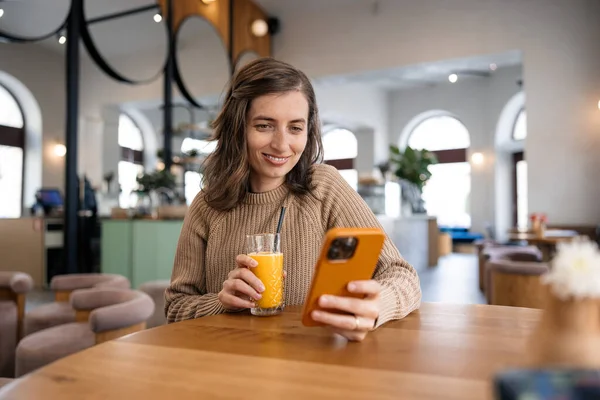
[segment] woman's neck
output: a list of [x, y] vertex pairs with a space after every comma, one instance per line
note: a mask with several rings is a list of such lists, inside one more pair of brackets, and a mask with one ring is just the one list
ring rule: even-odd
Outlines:
[[262, 193], [271, 191], [276, 189], [282, 185], [286, 180], [283, 178], [264, 179], [253, 177], [251, 174], [250, 179], [250, 191], [253, 193]]

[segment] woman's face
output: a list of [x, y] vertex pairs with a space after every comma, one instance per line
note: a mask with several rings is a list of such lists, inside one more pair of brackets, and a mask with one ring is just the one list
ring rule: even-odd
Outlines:
[[279, 94], [264, 95], [253, 100], [248, 113], [246, 130], [249, 159], [251, 171], [250, 176], [250, 184], [252, 192], [263, 192], [275, 189], [285, 181], [286, 174], [292, 170], [299, 160], [306, 146], [309, 108], [306, 98], [300, 91], [292, 91]]

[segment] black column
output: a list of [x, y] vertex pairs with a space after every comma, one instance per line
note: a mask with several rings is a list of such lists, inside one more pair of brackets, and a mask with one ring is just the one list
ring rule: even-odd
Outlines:
[[164, 79], [163, 120], [164, 142], [163, 149], [165, 169], [169, 171], [172, 164], [172, 113], [173, 109], [172, 104], [172, 86], [174, 70], [174, 63], [173, 59], [175, 52], [173, 48], [173, 12], [172, 0], [166, 0], [166, 7], [167, 13], [165, 21], [166, 21], [168, 38], [167, 45], [168, 56], [164, 72]]
[[78, 179], [77, 175], [78, 151], [78, 126], [79, 104], [79, 50], [80, 28], [82, 21], [82, 0], [72, 0], [67, 26], [66, 76], [66, 148], [65, 183], [66, 187], [65, 194], [65, 218], [63, 247], [64, 255], [64, 269], [61, 273], [78, 273], [78, 223], [77, 219], [78, 209]]

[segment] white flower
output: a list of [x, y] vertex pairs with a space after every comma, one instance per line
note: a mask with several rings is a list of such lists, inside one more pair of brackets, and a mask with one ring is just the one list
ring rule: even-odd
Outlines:
[[564, 299], [571, 297], [578, 299], [585, 298], [600, 298], [600, 251], [596, 243], [592, 242], [588, 239], [578, 238], [568, 243], [560, 243], [557, 247], [557, 253], [553, 259], [550, 271], [542, 277], [542, 282], [551, 285], [552, 290], [559, 298]]

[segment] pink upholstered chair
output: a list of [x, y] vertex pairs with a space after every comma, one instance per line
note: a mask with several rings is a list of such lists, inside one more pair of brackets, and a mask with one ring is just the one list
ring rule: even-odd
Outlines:
[[15, 349], [20, 338], [25, 307], [25, 295], [34, 287], [33, 279], [27, 274], [19, 272], [0, 272], [0, 377], [4, 377], [9, 378], [14, 376], [15, 354]]
[[19, 377], [52, 362], [100, 343], [145, 329], [146, 322], [154, 312], [154, 303], [150, 297], [141, 291], [109, 288], [78, 289], [71, 294], [70, 303], [76, 311], [76, 322], [60, 325], [34, 333], [21, 340], [16, 351], [16, 376]]
[[37, 307], [26, 313], [24, 323], [24, 335], [26, 336], [44, 329], [67, 323], [75, 322], [75, 311], [69, 303], [69, 296], [72, 291], [79, 289], [108, 287], [112, 288], [129, 289], [131, 284], [126, 277], [114, 274], [101, 274], [91, 273], [89, 274], [79, 274], [61, 275], [53, 277], [50, 286], [55, 294], [55, 302]]
[[145, 284], [140, 285], [139, 290], [149, 295], [153, 300], [155, 304], [155, 310], [151, 318], [147, 322], [147, 329], [166, 324], [165, 307], [165, 291], [170, 284], [170, 280], [158, 280], [144, 283]]

